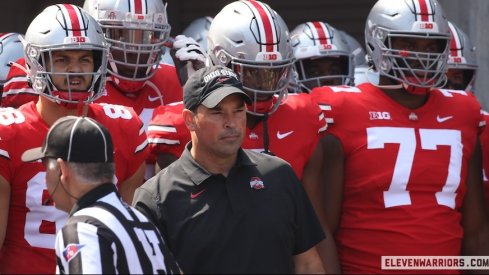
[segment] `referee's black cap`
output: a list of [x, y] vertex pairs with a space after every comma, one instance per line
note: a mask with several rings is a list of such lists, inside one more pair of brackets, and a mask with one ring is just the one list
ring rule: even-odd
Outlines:
[[251, 104], [251, 100], [247, 94], [243, 91], [243, 87], [235, 72], [228, 68], [220, 65], [214, 65], [216, 66], [206, 67], [201, 69], [192, 74], [185, 84], [183, 89], [184, 91], [183, 102], [186, 109], [193, 110], [201, 104], [208, 108], [214, 108], [226, 97], [235, 93], [241, 94], [247, 104]]
[[60, 158], [68, 162], [83, 163], [106, 163], [113, 162], [113, 146], [111, 137], [109, 131], [102, 125], [93, 119], [86, 117], [67, 116], [59, 119], [53, 124], [47, 134], [42, 147], [35, 148], [25, 151], [22, 156], [22, 161], [27, 162], [35, 161], [44, 158]]

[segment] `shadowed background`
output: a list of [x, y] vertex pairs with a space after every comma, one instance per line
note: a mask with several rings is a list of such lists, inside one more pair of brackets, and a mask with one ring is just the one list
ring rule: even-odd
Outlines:
[[[302, 22], [315, 20], [324, 21], [339, 29], [347, 32], [356, 38], [363, 46], [364, 42], [363, 35], [365, 20], [371, 7], [377, 1], [373, 0], [303, 0], [299, 1], [293, 0], [264, 0], [284, 18], [290, 30]], [[489, 11], [489, 0], [439, 0], [447, 14], [449, 20], [453, 22], [465, 32], [477, 48], [477, 54], [479, 62], [479, 71], [477, 77], [475, 92], [486, 111], [489, 107], [489, 92], [485, 87], [489, 87], [489, 78], [485, 77], [489, 72], [489, 52], [485, 49], [489, 48], [489, 32], [487, 15]], [[51, 0], [19, 0], [7, 1], [0, 1], [0, 32], [15, 32], [24, 33], [32, 19], [48, 5], [59, 3], [69, 3], [82, 6], [84, 1], [78, 0], [55, 1]], [[213, 16], [225, 5], [234, 1], [224, 0], [203, 1], [199, 0], [167, 0], [168, 5], [167, 9], [169, 21], [172, 27], [172, 36], [180, 34], [183, 30], [193, 19], [203, 16]]]

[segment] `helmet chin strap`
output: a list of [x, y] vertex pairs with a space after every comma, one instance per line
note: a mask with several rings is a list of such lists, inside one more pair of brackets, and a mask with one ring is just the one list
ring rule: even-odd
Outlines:
[[381, 89], [394, 90], [403, 88], [402, 84], [401, 83], [393, 85], [383, 85], [377, 84], [373, 81], [370, 80], [369, 76], [369, 72], [371, 72], [375, 73], [372, 66], [370, 66], [364, 73], [367, 80], [367, 81], [376, 87]]
[[118, 78], [117, 76], [112, 76], [112, 79], [114, 83], [122, 92], [127, 93], [133, 93], [137, 92], [143, 88], [146, 84], [147, 80], [141, 81], [132, 81]]
[[418, 87], [410, 85], [403, 83], [402, 85], [405, 90], [409, 93], [415, 95], [424, 95], [428, 93], [432, 90], [432, 87]]
[[26, 67], [23, 66], [15, 62], [11, 61], [10, 60], [9, 65], [17, 68], [21, 70], [27, 75], [29, 75], [29, 72]]
[[[72, 103], [66, 102], [59, 100], [54, 100], [55, 103], [67, 109], [72, 110], [77, 110], [77, 115], [80, 116], [86, 116], [87, 114], [88, 108], [86, 108], [88, 103], [85, 103], [83, 97], [80, 97], [77, 103]], [[53, 90], [52, 94], [58, 94], [58, 97], [60, 97], [61, 93], [69, 93], [61, 91], [52, 83]], [[90, 93], [87, 91], [85, 92], [73, 92], [76, 93]]]
[[375, 83], [370, 81], [368, 72], [373, 68], [369, 67], [365, 72], [366, 79], [373, 85], [381, 89], [391, 90], [395, 90], [404, 88], [409, 94], [416, 95], [424, 95], [431, 91], [434, 87], [418, 87], [401, 82], [399, 82], [399, 84], [388, 85], [384, 85], [376, 84]]

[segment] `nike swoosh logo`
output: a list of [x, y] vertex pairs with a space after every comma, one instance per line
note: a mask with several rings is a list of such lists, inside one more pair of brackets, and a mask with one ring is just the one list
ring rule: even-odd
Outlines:
[[436, 118], [439, 123], [442, 123], [453, 118], [453, 116], [442, 117], [438, 116], [436, 117], [438, 118]]
[[196, 193], [190, 193], [190, 198], [193, 199], [194, 199], [201, 195], [206, 189], [205, 188]]
[[279, 139], [283, 139], [288, 136], [292, 134], [294, 131], [291, 131], [281, 134], [280, 131], [277, 131], [277, 138]]
[[157, 100], [161, 99], [161, 96], [158, 96], [154, 97], [148, 96], [148, 100], [151, 102], [153, 102]]

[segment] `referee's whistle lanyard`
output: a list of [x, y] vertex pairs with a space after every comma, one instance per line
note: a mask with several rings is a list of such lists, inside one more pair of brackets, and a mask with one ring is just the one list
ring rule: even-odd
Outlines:
[[43, 205], [50, 205], [53, 201], [52, 197], [53, 197], [59, 186], [61, 185], [61, 186], [65, 193], [69, 195], [69, 196], [77, 201], [80, 199], [74, 196], [70, 193], [68, 191], [61, 182], [61, 173], [59, 176], [58, 182], [53, 190], [53, 191], [49, 196], [44, 202]]

